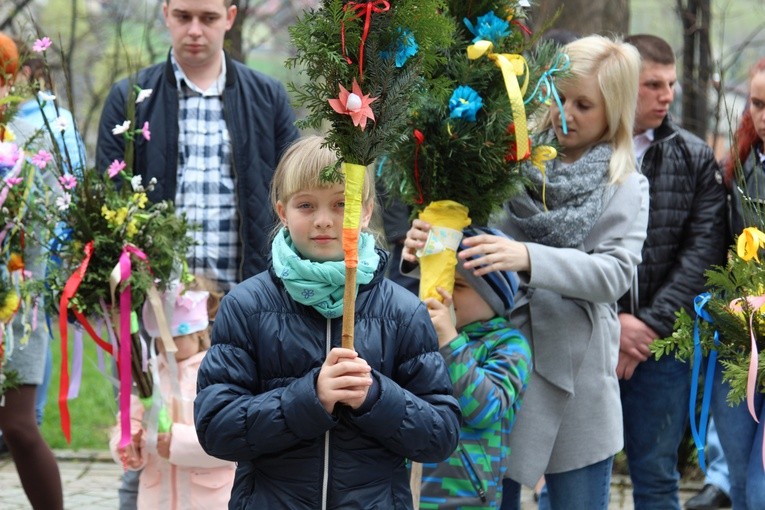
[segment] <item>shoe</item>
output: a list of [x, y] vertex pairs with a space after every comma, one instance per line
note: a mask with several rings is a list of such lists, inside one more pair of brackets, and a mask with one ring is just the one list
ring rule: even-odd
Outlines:
[[723, 508], [731, 508], [731, 501], [728, 496], [719, 488], [711, 484], [706, 484], [700, 492], [686, 502], [685, 507], [686, 510], [715, 510]]

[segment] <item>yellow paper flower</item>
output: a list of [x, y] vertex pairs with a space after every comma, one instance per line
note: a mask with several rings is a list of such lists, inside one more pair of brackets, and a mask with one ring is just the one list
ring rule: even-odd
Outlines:
[[18, 308], [20, 302], [20, 298], [18, 294], [13, 291], [9, 291], [6, 295], [0, 308], [0, 322], [7, 323], [11, 319]]
[[144, 193], [134, 193], [132, 199], [132, 201], [136, 204], [139, 209], [144, 209], [148, 201], [147, 195]]
[[758, 263], [759, 261], [758, 252], [761, 247], [765, 247], [765, 234], [756, 228], [754, 227], [746, 227], [739, 236], [737, 242], [737, 255], [746, 262], [754, 258]]
[[116, 214], [115, 212], [109, 209], [106, 205], [102, 205], [101, 211], [101, 215], [108, 221], [106, 222], [111, 222], [114, 218]]
[[119, 227], [119, 226], [123, 225], [126, 219], [128, 214], [128, 210], [127, 207], [121, 207], [116, 211], [116, 215], [114, 219], [114, 224]]
[[18, 253], [13, 252], [10, 256], [7, 265], [8, 270], [11, 272], [18, 270], [23, 270], [25, 266], [24, 267], [24, 262], [22, 256]]
[[126, 234], [128, 238], [129, 239], [133, 237], [138, 231], [138, 228], [135, 219], [131, 219], [128, 223], [127, 227], [126, 228]]

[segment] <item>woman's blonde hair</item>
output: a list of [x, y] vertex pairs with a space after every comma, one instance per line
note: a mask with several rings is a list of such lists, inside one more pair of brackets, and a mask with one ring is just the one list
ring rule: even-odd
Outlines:
[[[621, 182], [628, 174], [636, 170], [637, 164], [634, 153], [633, 136], [633, 127], [636, 112], [641, 60], [640, 55], [636, 48], [620, 40], [597, 35], [592, 35], [575, 40], [561, 49], [571, 60], [570, 72], [560, 81], [565, 84], [585, 80], [596, 79], [605, 104], [607, 129], [602, 141], [612, 144], [614, 151], [610, 161], [610, 183]], [[548, 114], [543, 123], [543, 127], [547, 128], [552, 124]]]
[[[337, 182], [321, 179], [324, 170], [336, 166], [339, 159], [337, 154], [326, 145], [323, 137], [312, 135], [300, 138], [286, 150], [277, 167], [271, 185], [271, 203], [273, 210], [277, 211], [277, 203], [286, 204], [293, 195], [301, 191], [309, 189], [323, 189], [332, 187]], [[367, 168], [362, 193], [362, 205], [367, 206], [373, 205], [375, 200], [374, 174], [371, 166]]]

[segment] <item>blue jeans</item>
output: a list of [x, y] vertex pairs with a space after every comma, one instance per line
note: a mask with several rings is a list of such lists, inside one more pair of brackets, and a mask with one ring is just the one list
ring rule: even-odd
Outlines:
[[726, 494], [730, 494], [730, 486], [728, 465], [724, 455], [713, 417], [711, 417], [708, 426], [706, 450], [706, 457], [708, 461], [707, 472], [703, 483], [713, 485], [724, 492]]
[[730, 386], [721, 380], [721, 368], [718, 363], [715, 373], [711, 406], [721, 444], [728, 463], [729, 471], [730, 491], [729, 495], [736, 510], [761, 510], [765, 501], [765, 473], [762, 456], [763, 430], [765, 423], [765, 396], [761, 393], [755, 392], [754, 408], [759, 420], [759, 425], [750, 414], [745, 400], [733, 407], [727, 405], [726, 398]]
[[[565, 472], [545, 474], [547, 496], [540, 499], [539, 508], [547, 510], [607, 510], [609, 504], [611, 475], [613, 460], [613, 456], [609, 458], [585, 467]], [[503, 479], [503, 497], [500, 510], [520, 510], [520, 503], [521, 489], [520, 484], [510, 479]]]
[[680, 475], [677, 470], [678, 448], [683, 438], [688, 420], [688, 408], [690, 389], [690, 365], [676, 360], [672, 355], [656, 360], [652, 357], [638, 365], [631, 379], [620, 381], [624, 423], [625, 447], [633, 489], [634, 510], [680, 510], [678, 491]]

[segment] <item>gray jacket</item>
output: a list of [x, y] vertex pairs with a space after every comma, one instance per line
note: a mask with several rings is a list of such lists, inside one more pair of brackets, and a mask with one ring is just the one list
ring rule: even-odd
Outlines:
[[[620, 330], [614, 302], [630, 288], [635, 268], [639, 264], [648, 221], [648, 182], [644, 176], [634, 173], [615, 189], [602, 214], [579, 248], [557, 248], [526, 242], [531, 264], [531, 273], [518, 273], [522, 281], [521, 290], [510, 318], [532, 343], [534, 366], [521, 411], [510, 436], [510, 455], [507, 476], [520, 483], [533, 486], [543, 474], [569, 471], [604, 460], [619, 451], [623, 445], [621, 402], [616, 371]], [[517, 225], [507, 222], [501, 230], [523, 243], [528, 238]]]

